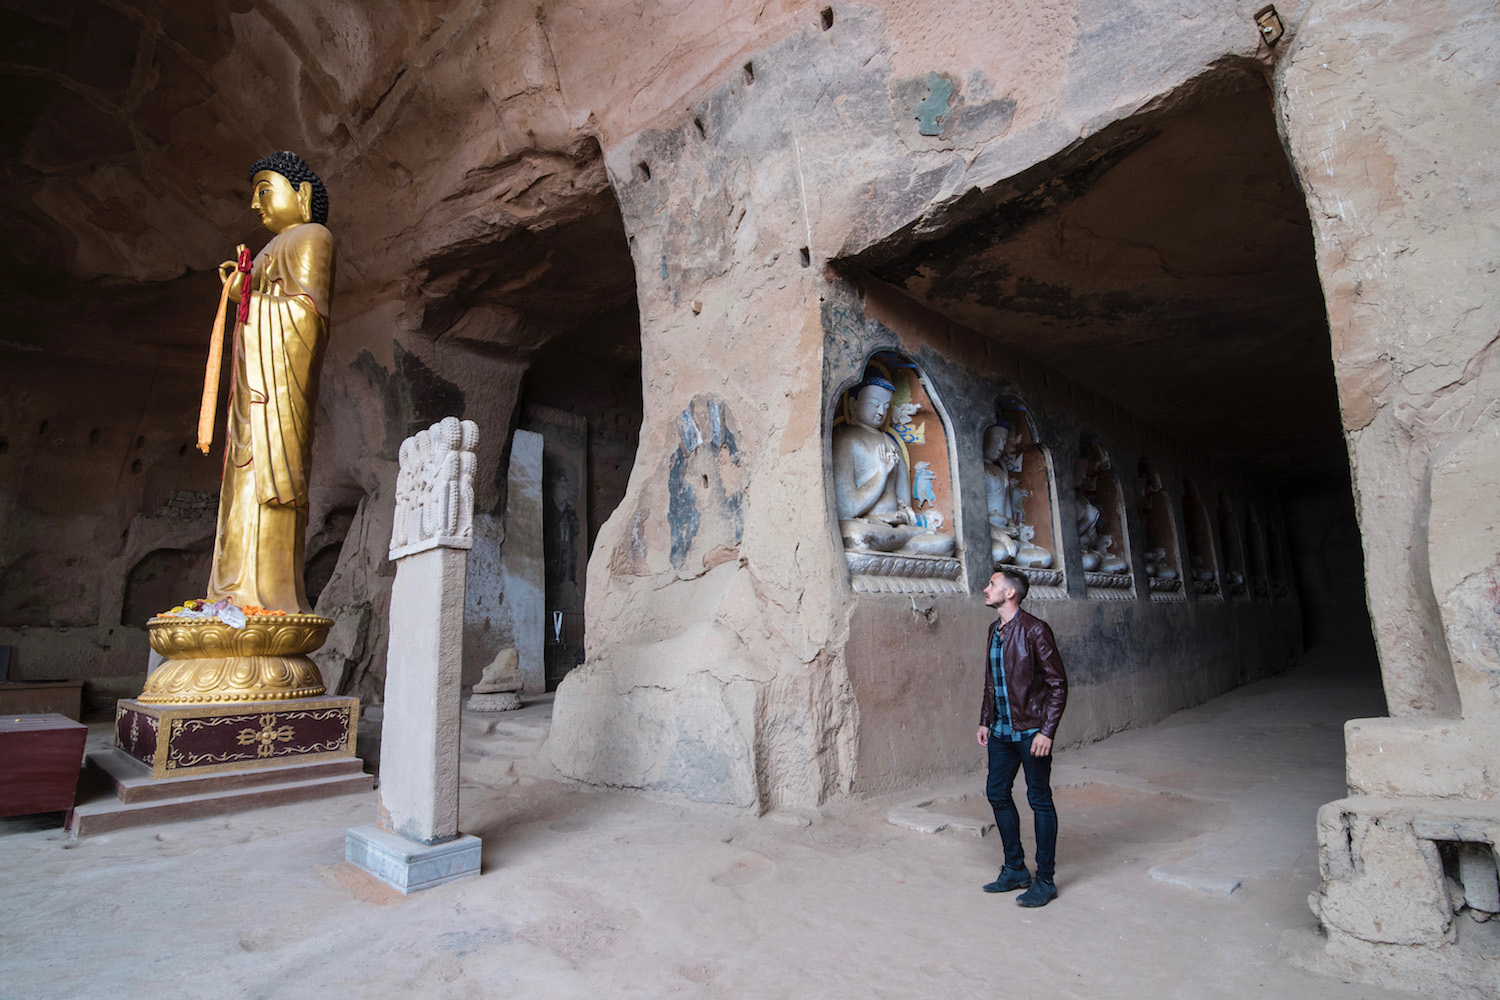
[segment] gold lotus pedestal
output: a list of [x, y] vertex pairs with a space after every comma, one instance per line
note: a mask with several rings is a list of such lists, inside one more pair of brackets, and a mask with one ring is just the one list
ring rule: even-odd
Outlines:
[[268, 702], [322, 695], [326, 691], [318, 670], [307, 654], [321, 648], [334, 621], [318, 615], [249, 615], [243, 628], [235, 628], [217, 619], [192, 619], [173, 616], [153, 617], [148, 623], [150, 645], [168, 661], [152, 672], [138, 701], [145, 704], [180, 704], [238, 702]]
[[355, 754], [359, 708], [358, 698], [328, 696], [317, 668], [307, 654], [321, 647], [334, 621], [314, 615], [254, 615], [239, 629], [215, 619], [154, 618], [148, 623], [151, 646], [168, 660], [151, 673], [140, 697], [117, 702], [115, 749], [88, 755], [88, 769], [114, 791], [111, 797], [77, 806], [67, 822], [74, 837], [144, 823], [210, 815], [370, 789], [372, 780]]

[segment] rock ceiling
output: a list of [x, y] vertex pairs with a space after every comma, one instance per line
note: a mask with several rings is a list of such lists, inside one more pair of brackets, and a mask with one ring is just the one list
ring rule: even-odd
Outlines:
[[1260, 87], [1210, 101], [1189, 112], [1113, 137], [1109, 150], [1068, 165], [1037, 168], [1037, 187], [970, 216], [940, 235], [855, 262], [951, 318], [1041, 360], [1166, 430], [1221, 456], [1252, 458], [1273, 469], [1294, 458], [1319, 456], [1340, 443], [1325, 307], [1315, 265], [1308, 215], [1278, 140], [1267, 93]]
[[[416, 308], [415, 328], [428, 337], [452, 336], [482, 353], [527, 356], [554, 334], [630, 300], [635, 276], [598, 147], [570, 122], [534, 11], [451, 2], [388, 5], [375, 12], [240, 2], [79, 0], [0, 9], [0, 346], [87, 359], [193, 368], [201, 363], [202, 305], [216, 290], [211, 268], [238, 242], [260, 243], [247, 203], [246, 165], [272, 148], [295, 148], [338, 186], [330, 220], [341, 241], [364, 250], [340, 262], [341, 310], [399, 297]], [[1046, 362], [1158, 425], [1220, 454], [1281, 462], [1339, 442], [1327, 330], [1305, 208], [1287, 166], [1264, 90], [1251, 88], [1135, 131], [1114, 153], [1075, 172], [1042, 164], [1036, 190], [969, 215], [962, 226], [852, 261], [951, 317]], [[368, 36], [372, 46], [327, 43], [335, 37]], [[267, 100], [288, 111], [268, 117]]]
[[442, 337], [463, 314], [474, 313], [463, 336], [499, 351], [534, 349], [551, 334], [632, 297], [635, 277], [597, 143], [570, 125], [533, 8], [448, 1], [341, 7], [225, 0], [62, 0], [0, 5], [0, 312], [10, 348], [146, 364], [201, 365], [203, 306], [218, 290], [211, 271], [241, 241], [256, 247], [265, 239], [248, 210], [248, 164], [273, 148], [298, 150], [335, 191], [329, 222], [342, 246], [360, 249], [340, 256], [341, 315], [396, 297], [415, 304], [420, 332]]

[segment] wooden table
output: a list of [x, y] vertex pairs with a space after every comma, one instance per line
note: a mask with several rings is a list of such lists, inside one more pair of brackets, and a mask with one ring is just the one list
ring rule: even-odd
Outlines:
[[0, 715], [0, 817], [47, 812], [72, 810], [84, 753], [87, 727], [60, 714]]

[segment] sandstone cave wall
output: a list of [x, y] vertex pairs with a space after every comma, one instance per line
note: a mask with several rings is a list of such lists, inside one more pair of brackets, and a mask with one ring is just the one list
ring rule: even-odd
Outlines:
[[[593, 103], [610, 178], [630, 237], [641, 314], [644, 415], [637, 460], [624, 501], [601, 531], [588, 570], [589, 659], [559, 687], [549, 752], [562, 773], [583, 780], [758, 808], [820, 801], [856, 785], [861, 714], [848, 660], [855, 627], [842, 551], [831, 528], [826, 490], [823, 301], [836, 285], [824, 262], [858, 254], [898, 233], [945, 225], [967, 192], [987, 190], [1133, 116], [1161, 114], [1258, 79], [1265, 52], [1245, 11], [1233, 4], [1193, 5], [1194, 18], [1171, 17], [1155, 8], [1059, 4], [1024, 10], [965, 3], [938, 11], [883, 4], [837, 6], [829, 27], [811, 9], [768, 7], [766, 22], [782, 17], [776, 34], [703, 31], [704, 6], [683, 22], [671, 56], [685, 68], [676, 84], [654, 79], [624, 102]], [[565, 90], [578, 102], [593, 102], [604, 81], [576, 71], [588, 46], [558, 56]], [[923, 134], [921, 116], [936, 76], [951, 89], [938, 134]], [[623, 29], [627, 67], [660, 55], [662, 43]], [[1166, 703], [1152, 701], [1131, 719], [1157, 718]]]

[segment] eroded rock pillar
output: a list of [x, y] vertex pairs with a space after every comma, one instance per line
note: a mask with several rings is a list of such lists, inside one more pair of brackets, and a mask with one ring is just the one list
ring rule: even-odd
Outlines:
[[1342, 974], [1459, 996], [1493, 996], [1500, 985], [1493, 924], [1494, 847], [1500, 842], [1500, 755], [1493, 737], [1500, 724], [1500, 570], [1494, 526], [1500, 515], [1500, 423], [1494, 418], [1500, 375], [1493, 363], [1500, 313], [1491, 274], [1500, 259], [1500, 178], [1486, 138], [1500, 126], [1492, 79], [1500, 32], [1488, 4], [1472, 1], [1391, 9], [1374, 2], [1311, 7], [1280, 60], [1278, 96], [1286, 141], [1309, 202], [1365, 553], [1368, 595], [1390, 717], [1350, 721], [1345, 725], [1350, 796], [1324, 806], [1318, 819], [1322, 884], [1311, 900], [1327, 931], [1327, 960]]

